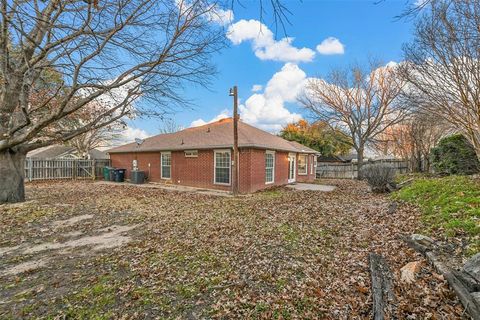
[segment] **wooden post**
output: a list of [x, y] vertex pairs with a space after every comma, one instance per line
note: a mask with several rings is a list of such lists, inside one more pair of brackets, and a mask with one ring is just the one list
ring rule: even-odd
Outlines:
[[33, 178], [33, 165], [32, 158], [28, 158], [28, 176], [29, 174], [28, 180], [31, 182]]
[[239, 161], [238, 138], [238, 90], [236, 85], [230, 91], [230, 95], [233, 96], [234, 101], [233, 112], [233, 136], [234, 140], [233, 147], [233, 155], [234, 165], [232, 189], [233, 195], [238, 195], [239, 189]]
[[94, 158], [92, 161], [91, 159], [92, 169], [92, 179], [95, 180], [96, 178], [96, 163]]
[[77, 176], [77, 168], [78, 162], [77, 164], [77, 159], [73, 159], [72, 162], [73, 162], [72, 165], [73, 169], [71, 170], [73, 170], [72, 175], [72, 179], [76, 180]]

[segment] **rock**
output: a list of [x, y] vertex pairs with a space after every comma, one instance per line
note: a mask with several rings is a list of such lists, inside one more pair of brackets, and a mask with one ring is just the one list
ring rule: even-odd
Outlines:
[[432, 247], [434, 244], [434, 240], [429, 237], [419, 234], [412, 234], [411, 236], [411, 240], [415, 241], [417, 243], [426, 247]]
[[388, 210], [388, 214], [392, 214], [395, 213], [398, 205], [397, 202], [393, 202], [389, 204]]
[[407, 283], [413, 283], [415, 280], [415, 276], [420, 270], [421, 265], [422, 261], [413, 261], [415, 262], [410, 262], [403, 267], [401, 269], [401, 281]]
[[465, 264], [462, 271], [466, 273], [472, 277], [477, 281], [480, 282], [480, 253], [477, 253], [477, 254], [470, 258]]

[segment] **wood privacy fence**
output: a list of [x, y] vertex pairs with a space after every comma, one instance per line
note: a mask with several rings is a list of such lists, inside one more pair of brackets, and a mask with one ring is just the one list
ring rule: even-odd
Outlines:
[[28, 181], [41, 180], [68, 179], [95, 179], [102, 176], [103, 168], [110, 165], [110, 159], [104, 159], [89, 160], [79, 159], [62, 158], [52, 159], [27, 158], [25, 161], [25, 177]]
[[[317, 178], [325, 178], [348, 179], [354, 179], [358, 177], [358, 167], [356, 163], [339, 163], [319, 162], [317, 166], [316, 173]], [[384, 164], [389, 165], [395, 168], [397, 174], [407, 173], [409, 169], [407, 161], [399, 160], [377, 160], [375, 161], [369, 161], [364, 163], [364, 167], [379, 164]]]

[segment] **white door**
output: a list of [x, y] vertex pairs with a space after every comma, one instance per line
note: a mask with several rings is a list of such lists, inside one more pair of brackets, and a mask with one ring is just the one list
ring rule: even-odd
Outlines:
[[288, 169], [288, 183], [290, 183], [295, 182], [296, 174], [295, 175], [296, 167], [296, 158], [295, 154], [289, 154], [288, 159], [289, 164]]

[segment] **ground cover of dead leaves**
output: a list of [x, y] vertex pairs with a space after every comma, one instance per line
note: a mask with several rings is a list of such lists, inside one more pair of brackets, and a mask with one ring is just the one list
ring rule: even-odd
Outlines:
[[[95, 252], [85, 248], [65, 253], [46, 252], [52, 262], [47, 266], [21, 275], [0, 277], [0, 318], [132, 318], [213, 318], [344, 319], [371, 319], [372, 300], [367, 256], [372, 251], [385, 256], [395, 275], [395, 290], [398, 298], [397, 319], [458, 319], [464, 317], [462, 308], [444, 280], [424, 262], [415, 282], [411, 285], [400, 282], [400, 268], [410, 261], [423, 260], [399, 239], [399, 235], [412, 233], [420, 228], [419, 211], [412, 206], [400, 205], [394, 214], [387, 213], [390, 201], [386, 196], [371, 194], [365, 184], [355, 181], [323, 181], [337, 185], [336, 191], [329, 193], [306, 191], [299, 192], [281, 188], [235, 199], [123, 186], [108, 186], [85, 182], [34, 184], [27, 186], [28, 202], [24, 205], [2, 207], [0, 217], [0, 247], [48, 241], [63, 241], [66, 233], [74, 231], [90, 232], [113, 225], [141, 225], [128, 233], [133, 241], [122, 247]], [[52, 228], [52, 221], [89, 213], [95, 217], [59, 231]], [[31, 258], [18, 256], [0, 262], [0, 268]]]

